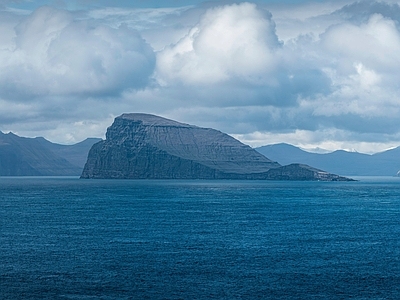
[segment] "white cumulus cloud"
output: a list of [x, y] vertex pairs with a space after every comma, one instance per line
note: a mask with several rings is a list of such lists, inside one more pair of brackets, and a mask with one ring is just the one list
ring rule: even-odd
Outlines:
[[78, 20], [69, 12], [48, 7], [41, 7], [19, 22], [13, 29], [13, 44], [8, 43], [8, 47], [0, 50], [0, 97], [6, 99], [21, 100], [35, 97], [67, 95], [76, 95], [117, 94], [127, 88], [140, 88], [146, 85], [154, 67], [155, 57], [151, 48], [140, 36], [137, 32], [126, 27], [112, 28], [94, 22]]
[[11, 130], [26, 136], [44, 135], [57, 142], [78, 140], [85, 136], [96, 135], [105, 130], [113, 116], [126, 112], [145, 112], [158, 114], [184, 122], [218, 129], [236, 136], [253, 145], [259, 145], [273, 141], [292, 142], [303, 147], [330, 147], [357, 148], [357, 143], [363, 149], [372, 148], [367, 152], [381, 151], [383, 147], [400, 145], [400, 128], [397, 123], [400, 110], [400, 6], [392, 0], [376, 1], [339, 0], [296, 4], [239, 2], [205, 2], [199, 5], [153, 9], [149, 8], [99, 7], [72, 11], [46, 6], [31, 11], [17, 12], [9, 7], [9, 2], [1, 2], [6, 9], [0, 9], [0, 130]]
[[245, 3], [212, 8], [206, 11], [199, 23], [195, 26], [177, 43], [167, 47], [157, 55], [157, 77], [162, 84], [169, 84], [176, 81], [188, 84], [216, 84], [236, 79], [246, 81], [252, 84], [263, 84], [273, 81], [269, 78], [272, 71], [276, 68], [278, 56], [276, 54], [277, 49], [281, 47], [275, 32], [275, 25], [268, 12], [257, 8], [255, 4]]

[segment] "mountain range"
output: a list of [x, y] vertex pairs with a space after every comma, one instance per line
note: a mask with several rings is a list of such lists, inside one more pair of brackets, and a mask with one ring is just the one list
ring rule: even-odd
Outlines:
[[89, 151], [93, 144], [101, 140], [97, 138], [90, 138], [73, 145], [62, 145], [53, 143], [41, 137], [31, 138], [20, 137], [12, 133], [5, 134], [0, 131], [0, 176], [80, 176]]
[[[20, 137], [12, 133], [0, 133], [0, 176], [80, 176], [87, 160], [88, 154], [93, 145], [101, 141], [101, 138], [89, 138], [79, 143], [72, 145], [63, 145], [51, 142], [41, 137], [33, 138]], [[277, 162], [281, 165], [303, 164], [335, 174], [339, 174], [347, 176], [395, 176], [400, 169], [400, 147], [371, 155], [361, 153], [339, 150], [329, 153], [321, 154], [308, 152], [289, 144], [280, 143], [255, 148], [256, 151], [266, 157], [270, 161]]]
[[348, 176], [395, 176], [400, 169], [400, 147], [371, 155], [354, 152], [350, 152], [342, 150], [338, 150], [330, 153], [321, 154], [308, 152], [289, 144], [281, 143], [254, 148], [255, 150], [271, 159], [283, 164], [300, 163], [312, 165], [313, 167], [325, 170], [328, 172], [337, 173]]

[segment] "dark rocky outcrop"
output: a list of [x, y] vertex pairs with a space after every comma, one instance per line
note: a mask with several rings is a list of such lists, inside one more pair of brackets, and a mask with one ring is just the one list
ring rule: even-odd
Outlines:
[[310, 181], [314, 180], [319, 181], [354, 181], [351, 179], [347, 178], [326, 172], [319, 169], [314, 168], [307, 165], [294, 163], [296, 164], [292, 164], [269, 170], [266, 175], [267, 175], [266, 179], [277, 180], [306, 180]]
[[202, 128], [147, 114], [124, 114], [115, 119], [114, 123], [107, 129], [106, 140], [94, 144], [89, 153], [81, 178], [149, 179], [269, 179], [292, 180], [348, 180], [345, 178], [331, 174], [303, 165], [294, 165], [283, 167], [276, 162], [272, 161], [248, 146], [228, 135], [216, 130], [208, 128]]

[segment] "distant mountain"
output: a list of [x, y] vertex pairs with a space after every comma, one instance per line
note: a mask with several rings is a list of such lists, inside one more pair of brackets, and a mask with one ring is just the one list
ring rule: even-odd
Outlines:
[[371, 155], [354, 152], [350, 152], [339, 150], [330, 153], [320, 154], [307, 152], [297, 147], [287, 144], [279, 144], [269, 145], [255, 148], [258, 152], [282, 164], [301, 163], [310, 165], [333, 173], [337, 173], [349, 176], [394, 176], [400, 169], [400, 147], [394, 149]]
[[322, 180], [326, 181], [349, 180], [349, 179], [322, 171], [303, 164], [292, 164], [288, 166], [282, 166], [274, 161], [262, 155], [247, 145], [222, 132], [209, 128], [203, 128], [178, 122], [153, 115], [136, 113], [119, 115], [108, 129], [106, 135], [106, 140], [93, 145], [88, 155], [88, 159], [82, 174], [81, 178], [146, 179], [249, 179], [272, 180]]
[[87, 159], [87, 155], [92, 145], [103, 140], [99, 138], [88, 138], [78, 143], [71, 145], [64, 145], [53, 143], [41, 137], [35, 139], [39, 140], [47, 149], [49, 149], [54, 153], [70, 162], [72, 164], [79, 167], [81, 170], [83, 169]]
[[30, 138], [20, 137], [12, 133], [5, 134], [0, 131], [0, 176], [69, 176], [80, 175], [86, 160], [87, 154], [91, 146], [96, 142], [102, 139], [89, 139], [74, 145], [61, 145], [52, 143], [43, 138]]

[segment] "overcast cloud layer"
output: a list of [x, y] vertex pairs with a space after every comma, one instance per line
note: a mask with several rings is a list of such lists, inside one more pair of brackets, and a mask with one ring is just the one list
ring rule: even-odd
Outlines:
[[400, 6], [390, 1], [340, 1], [291, 4], [208, 2], [177, 7], [143, 8], [100, 6], [72, 7], [62, 6], [15, 7], [12, 0], [0, 3], [0, 131], [11, 131], [23, 136], [43, 136], [54, 142], [73, 143], [88, 137], [102, 137], [115, 116], [128, 112], [154, 113], [186, 123], [215, 128], [228, 133], [253, 146], [282, 142], [288, 142], [305, 148], [352, 149], [362, 152], [377, 152], [400, 144]]

